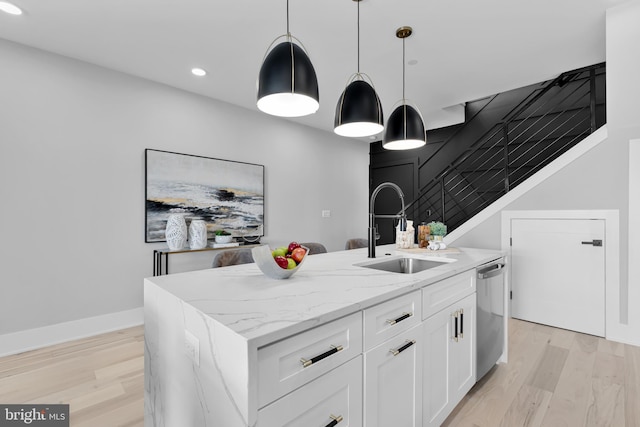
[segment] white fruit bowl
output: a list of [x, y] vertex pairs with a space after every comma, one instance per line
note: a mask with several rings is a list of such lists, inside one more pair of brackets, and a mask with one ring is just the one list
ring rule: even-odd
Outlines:
[[272, 255], [272, 251], [267, 244], [252, 248], [252, 255], [255, 262], [263, 273], [268, 277], [275, 279], [287, 279], [297, 272], [301, 267], [309, 253], [309, 249], [303, 246], [302, 247], [306, 250], [306, 254], [299, 264], [294, 269], [283, 269], [277, 264]]

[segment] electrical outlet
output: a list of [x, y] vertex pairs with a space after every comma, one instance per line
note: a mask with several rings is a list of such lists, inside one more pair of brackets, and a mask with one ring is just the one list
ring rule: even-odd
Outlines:
[[331, 211], [329, 210], [322, 210], [322, 216], [323, 218], [327, 218], [331, 217]]
[[191, 333], [185, 329], [185, 350], [188, 357], [199, 367], [199, 342], [198, 338]]

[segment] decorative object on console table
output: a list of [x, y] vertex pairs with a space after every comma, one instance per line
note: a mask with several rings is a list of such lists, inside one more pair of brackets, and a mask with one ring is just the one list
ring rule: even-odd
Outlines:
[[170, 250], [178, 250], [184, 248], [187, 241], [187, 228], [184, 216], [184, 213], [174, 213], [169, 216], [166, 224], [165, 235], [168, 246]]
[[203, 218], [199, 217], [194, 217], [191, 221], [189, 228], [189, 236], [188, 240], [190, 249], [201, 249], [207, 247], [207, 229], [206, 224]]
[[215, 236], [215, 242], [219, 244], [226, 244], [231, 243], [233, 239], [232, 235], [228, 232], [224, 230], [217, 230], [214, 232]]
[[231, 248], [240, 246], [240, 242], [219, 243], [217, 243], [215, 242], [211, 244], [212, 249], [213, 248]]
[[[165, 225], [169, 215], [177, 210], [194, 217], [201, 217], [205, 220], [208, 230], [224, 229], [230, 232], [233, 237], [242, 237], [243, 230], [251, 229], [264, 235], [264, 166], [260, 165], [156, 150], [145, 149], [146, 174], [145, 209], [145, 242], [157, 242], [165, 240]], [[213, 234], [209, 233], [208, 239], [213, 239]]]

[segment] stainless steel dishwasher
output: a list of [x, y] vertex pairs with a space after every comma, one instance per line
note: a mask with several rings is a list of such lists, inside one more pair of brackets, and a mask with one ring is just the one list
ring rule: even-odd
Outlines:
[[477, 330], [476, 334], [477, 340], [477, 358], [476, 381], [480, 380], [496, 364], [503, 352], [504, 340], [504, 313], [505, 309], [504, 270], [505, 266], [503, 258], [477, 267], [477, 307], [476, 316]]

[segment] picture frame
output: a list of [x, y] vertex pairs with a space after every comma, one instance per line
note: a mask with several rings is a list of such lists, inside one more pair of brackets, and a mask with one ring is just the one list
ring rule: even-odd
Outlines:
[[215, 231], [222, 230], [229, 232], [232, 236], [246, 238], [250, 236], [256, 238], [264, 236], [264, 165], [145, 148], [145, 242], [149, 243], [166, 241], [165, 234], [166, 222], [171, 213], [183, 213], [188, 226], [190, 218], [198, 217], [204, 219], [207, 227], [207, 238], [213, 239]]

